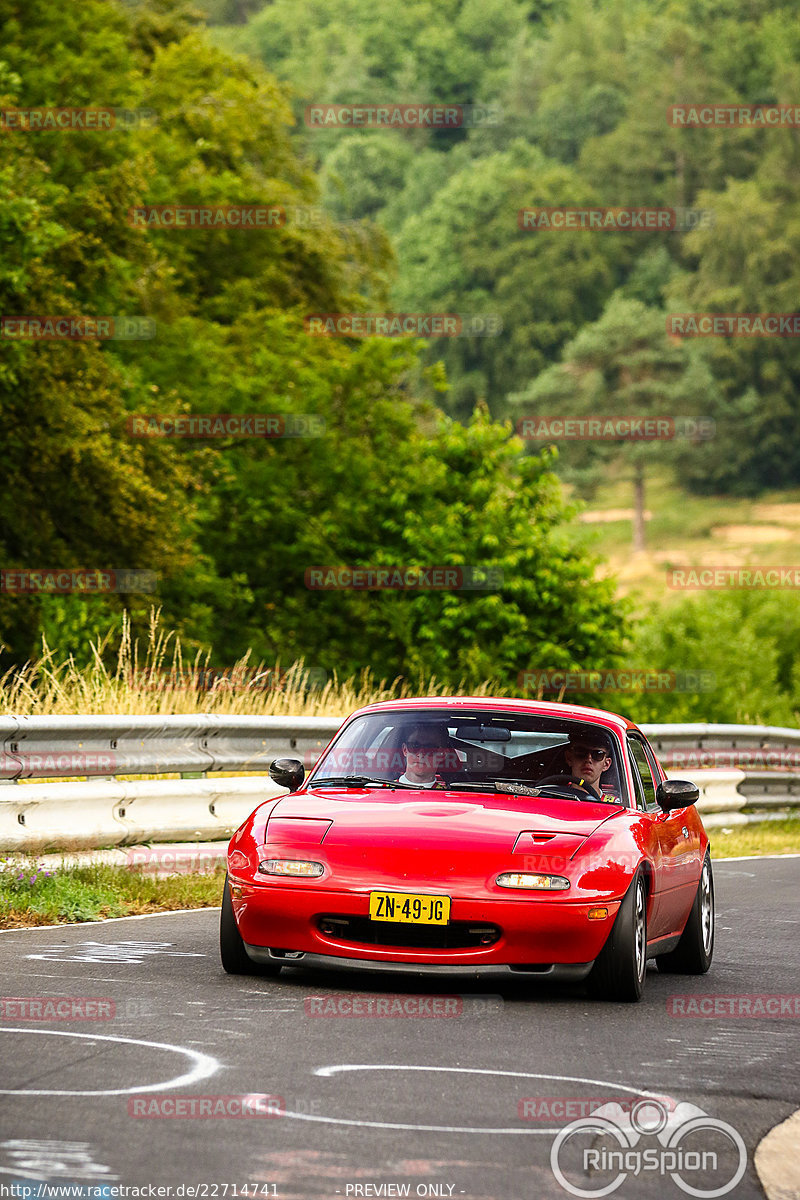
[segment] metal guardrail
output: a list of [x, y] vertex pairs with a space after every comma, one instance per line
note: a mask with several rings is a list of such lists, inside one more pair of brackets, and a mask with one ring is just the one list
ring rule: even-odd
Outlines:
[[[0, 850], [55, 848], [129, 844], [145, 840], [185, 841], [228, 837], [258, 802], [281, 793], [266, 775], [273, 757], [298, 757], [310, 768], [341, 724], [340, 718], [231, 716], [192, 714], [171, 716], [86, 716], [0, 717], [0, 784], [0, 846]], [[800, 730], [760, 726], [691, 724], [642, 726], [670, 776], [692, 778], [702, 790], [698, 806], [707, 825], [739, 824], [780, 814], [780, 810], [800, 804]], [[127, 781], [122, 777], [180, 775], [184, 778]], [[212, 779], [218, 772], [247, 772], [246, 777]]]
[[290, 754], [312, 765], [342, 722], [336, 718], [229, 716], [194, 714], [159, 716], [82, 716], [0, 717], [0, 782], [39, 779], [200, 773], [227, 771], [266, 772], [272, 758]]

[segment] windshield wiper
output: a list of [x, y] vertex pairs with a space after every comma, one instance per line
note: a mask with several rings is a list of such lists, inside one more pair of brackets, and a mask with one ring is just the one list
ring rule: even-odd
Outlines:
[[353, 776], [329, 777], [312, 781], [308, 786], [312, 787], [333, 786], [361, 786], [372, 785], [395, 788], [409, 788], [416, 790], [424, 785], [416, 785], [390, 780], [384, 780], [358, 775]]

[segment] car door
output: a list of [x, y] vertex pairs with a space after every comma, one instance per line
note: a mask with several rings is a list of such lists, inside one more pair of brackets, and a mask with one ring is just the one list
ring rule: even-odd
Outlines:
[[661, 775], [643, 738], [631, 732], [628, 736], [629, 751], [644, 792], [646, 820], [651, 826], [659, 849], [657, 899], [650, 937], [668, 936], [682, 927], [697, 884], [696, 859], [698, 848], [694, 843], [695, 839], [686, 821], [686, 809], [681, 809], [665, 814], [656, 801], [656, 791]]

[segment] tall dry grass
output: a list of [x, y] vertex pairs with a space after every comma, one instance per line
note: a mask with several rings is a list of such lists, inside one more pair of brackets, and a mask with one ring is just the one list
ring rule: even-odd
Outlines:
[[[115, 653], [111, 635], [92, 645], [89, 666], [78, 666], [72, 653], [65, 657], [44, 642], [40, 658], [0, 677], [0, 715], [99, 714], [156, 715], [198, 713], [343, 717], [360, 706], [388, 699], [464, 693], [464, 689], [441, 684], [435, 679], [412, 681], [401, 678], [376, 680], [368, 669], [351, 678], [339, 679], [335, 674], [321, 685], [301, 660], [282, 670], [278, 664], [252, 663], [250, 651], [231, 667], [214, 673], [209, 668], [211, 651], [199, 651], [192, 660], [186, 659], [177, 633], [161, 629], [158, 611], [152, 611], [146, 645], [132, 638], [129, 620], [124, 619]], [[486, 695], [501, 694], [491, 681], [468, 694]]]

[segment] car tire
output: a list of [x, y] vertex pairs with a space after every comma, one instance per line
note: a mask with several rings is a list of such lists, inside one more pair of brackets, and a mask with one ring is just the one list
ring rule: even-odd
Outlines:
[[693, 903], [685, 928], [674, 951], [655, 957], [659, 971], [666, 973], [685, 974], [703, 974], [708, 971], [713, 957], [715, 916], [713, 875], [710, 856], [707, 852]]
[[619, 909], [608, 938], [587, 979], [587, 987], [593, 998], [626, 1002], [637, 1002], [642, 998], [646, 969], [647, 945], [647, 896], [643, 872], [638, 870], [631, 883]]
[[280, 965], [254, 963], [249, 957], [235, 920], [228, 877], [226, 873], [221, 909], [219, 937], [221, 963], [224, 969], [229, 974], [244, 975], [277, 976], [281, 969]]

